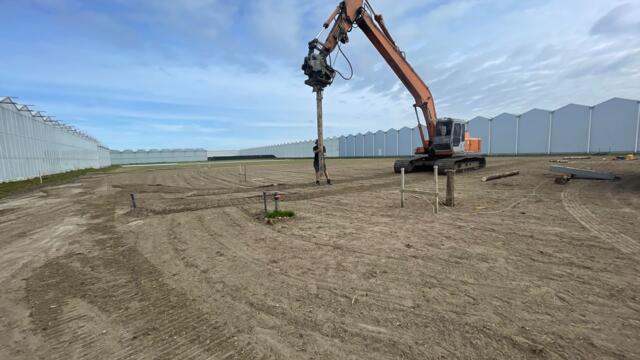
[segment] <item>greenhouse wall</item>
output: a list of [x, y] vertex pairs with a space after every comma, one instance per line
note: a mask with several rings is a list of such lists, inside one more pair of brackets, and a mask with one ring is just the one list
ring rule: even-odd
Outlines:
[[[638, 152], [640, 125], [640, 101], [614, 98], [594, 106], [570, 104], [555, 110], [533, 109], [520, 115], [504, 113], [492, 118], [479, 116], [468, 121], [468, 130], [471, 136], [481, 139], [481, 153], [492, 155], [525, 155], [565, 153], [632, 152]], [[344, 157], [378, 157], [411, 156], [417, 147], [421, 146], [418, 128], [414, 126], [388, 130], [368, 131], [364, 134], [344, 135], [336, 143], [335, 156]], [[252, 153], [266, 153], [273, 152], [275, 156], [287, 143], [266, 147], [243, 150]], [[287, 157], [312, 157], [311, 152], [304, 149]]]
[[28, 106], [16, 104], [11, 98], [2, 98], [0, 102], [0, 182], [23, 180], [41, 176], [88, 168], [101, 168], [111, 166], [109, 150], [93, 138], [70, 126], [31, 110]]
[[114, 150], [110, 151], [111, 160], [112, 164], [124, 165], [129, 164], [142, 164], [165, 163], [190, 162], [203, 161], [207, 161], [207, 151], [204, 149], [153, 149], [149, 150], [122, 150], [124, 151]]

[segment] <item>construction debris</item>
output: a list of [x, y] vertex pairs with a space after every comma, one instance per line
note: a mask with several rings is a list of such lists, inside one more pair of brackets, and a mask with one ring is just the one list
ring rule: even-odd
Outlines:
[[562, 163], [567, 163], [570, 161], [566, 160], [561, 160], [551, 159], [553, 160], [549, 160], [549, 162]]
[[571, 176], [567, 175], [559, 175], [554, 180], [556, 184], [564, 185], [564, 184], [568, 183], [571, 178]]
[[637, 156], [635, 154], [631, 153], [626, 155], [620, 156], [616, 156], [611, 160], [637, 160]]
[[483, 177], [480, 179], [484, 182], [512, 176], [519, 175], [520, 172], [518, 171], [513, 171], [509, 172], [498, 174]]
[[551, 171], [561, 173], [567, 175], [572, 178], [574, 177], [579, 178], [591, 179], [604, 180], [613, 180], [617, 177], [611, 173], [594, 171], [593, 170], [581, 169], [574, 168], [556, 165], [551, 165], [550, 168]]

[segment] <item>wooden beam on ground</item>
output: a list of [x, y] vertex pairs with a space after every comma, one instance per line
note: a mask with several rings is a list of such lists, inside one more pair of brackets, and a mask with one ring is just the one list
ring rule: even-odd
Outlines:
[[518, 171], [513, 171], [509, 172], [486, 176], [481, 178], [482, 181], [484, 182], [498, 179], [508, 177], [519, 175], [520, 172]]
[[602, 180], [613, 180], [616, 178], [614, 174], [606, 172], [600, 172], [591, 170], [574, 168], [556, 165], [551, 165], [550, 168], [551, 171], [569, 175], [573, 177], [580, 178]]
[[589, 156], [566, 156], [568, 157], [563, 157], [564, 160], [580, 160], [591, 159], [591, 157]]

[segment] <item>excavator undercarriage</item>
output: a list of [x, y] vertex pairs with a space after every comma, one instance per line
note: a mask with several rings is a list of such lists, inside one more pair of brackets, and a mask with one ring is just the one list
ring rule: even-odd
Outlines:
[[486, 167], [486, 160], [484, 156], [478, 155], [461, 155], [448, 157], [418, 156], [420, 155], [407, 159], [396, 160], [394, 164], [394, 173], [400, 173], [402, 168], [405, 168], [405, 173], [421, 171], [433, 171], [434, 166], [438, 166], [438, 173], [443, 174], [448, 170], [462, 171], [480, 169]]

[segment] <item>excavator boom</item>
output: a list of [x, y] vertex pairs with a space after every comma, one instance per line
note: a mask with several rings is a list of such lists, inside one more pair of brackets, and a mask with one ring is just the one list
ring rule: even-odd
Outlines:
[[[330, 65], [330, 56], [333, 51], [340, 48], [340, 44], [346, 44], [349, 40], [348, 33], [357, 25], [363, 32], [400, 80], [415, 99], [414, 105], [422, 147], [417, 147], [414, 158], [398, 160], [394, 163], [394, 171], [398, 172], [402, 169], [409, 171], [438, 167], [439, 171], [450, 169], [460, 170], [485, 167], [485, 158], [481, 155], [468, 155], [465, 133], [466, 122], [447, 118], [438, 120], [432, 95], [428, 87], [408, 62], [389, 32], [381, 15], [376, 14], [367, 0], [345, 0], [340, 3], [323, 24], [324, 29], [331, 28], [325, 40], [321, 42], [318, 38], [324, 30], [309, 43], [309, 51], [301, 67], [308, 79], [304, 82], [313, 88], [320, 97], [324, 88], [331, 85], [337, 72]], [[426, 123], [428, 138], [424, 134], [418, 113], [418, 107], [422, 112]], [[479, 139], [474, 139], [474, 150], [479, 151]]]
[[324, 43], [322, 43], [316, 38], [309, 43], [309, 53], [303, 65], [303, 69], [309, 78], [305, 83], [311, 86], [316, 90], [321, 90], [332, 83], [335, 72], [328, 64], [327, 59], [340, 43], [348, 43], [348, 34], [355, 24], [361, 29], [414, 98], [416, 108], [420, 108], [424, 116], [429, 137], [426, 138], [421, 126], [418, 127], [422, 144], [421, 153], [427, 153], [431, 148], [435, 137], [437, 116], [434, 102], [429, 88], [407, 61], [388, 31], [381, 15], [376, 15], [366, 0], [346, 0], [341, 2], [323, 25], [324, 29], [334, 23]]

